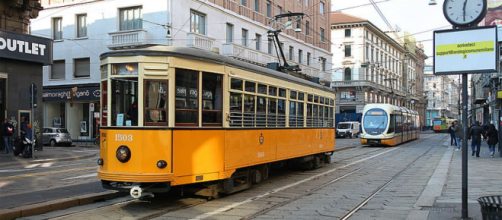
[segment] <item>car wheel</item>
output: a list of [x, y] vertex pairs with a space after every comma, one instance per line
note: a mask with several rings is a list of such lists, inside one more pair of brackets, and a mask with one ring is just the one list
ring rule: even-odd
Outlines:
[[54, 140], [50, 140], [50, 146], [52, 147], [56, 146], [56, 141]]

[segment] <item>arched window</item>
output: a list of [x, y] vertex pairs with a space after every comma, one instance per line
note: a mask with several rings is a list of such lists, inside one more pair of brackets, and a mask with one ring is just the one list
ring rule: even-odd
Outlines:
[[344, 80], [346, 81], [350, 81], [351, 79], [351, 69], [349, 68], [345, 68], [344, 73]]

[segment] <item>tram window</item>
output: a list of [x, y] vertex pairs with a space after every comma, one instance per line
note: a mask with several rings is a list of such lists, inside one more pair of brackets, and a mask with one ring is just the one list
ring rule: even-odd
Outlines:
[[319, 102], [319, 96], [314, 96], [314, 102], [317, 103]]
[[323, 117], [323, 118], [324, 124], [323, 122], [323, 127], [327, 127], [328, 126], [329, 118], [328, 116], [329, 114], [328, 108], [329, 107], [325, 106], [322, 108], [324, 109], [323, 114], [324, 112]]
[[245, 91], [250, 92], [255, 92], [256, 90], [256, 83], [247, 81], [245, 83]]
[[101, 84], [101, 90], [102, 88], [101, 95], [102, 110], [101, 121], [101, 126], [107, 126], [108, 110], [108, 104], [107, 100], [108, 96], [107, 81], [102, 81]]
[[276, 127], [277, 125], [277, 99], [271, 98], [269, 98], [268, 100], [268, 104], [267, 123], [267, 127]]
[[309, 94], [308, 97], [308, 101], [311, 102], [313, 101], [313, 95]]
[[272, 96], [277, 96], [277, 88], [275, 87], [269, 86], [269, 90], [268, 88], [269, 92], [269, 95]]
[[244, 80], [233, 78], [231, 80], [231, 89], [236, 90], [242, 91], [243, 81]]
[[332, 99], [330, 99], [330, 106], [334, 106], [334, 100]]
[[285, 127], [286, 125], [286, 101], [282, 99], [280, 99], [279, 98], [278, 103], [277, 126], [279, 127]]
[[242, 125], [242, 94], [238, 93], [230, 93], [230, 126], [235, 127], [241, 127]]
[[303, 127], [304, 125], [304, 103], [302, 102], [298, 102], [297, 105], [297, 127]]
[[175, 124], [178, 126], [197, 126], [198, 122], [198, 72], [196, 71], [180, 69], [176, 69], [176, 77], [175, 81], [176, 89], [176, 97]]
[[329, 127], [333, 127], [334, 126], [333, 121], [334, 116], [333, 114], [334, 112], [332, 107], [329, 107], [329, 120], [328, 125]]
[[390, 121], [387, 133], [394, 133], [396, 129], [395, 130], [396, 120], [396, 116], [395, 114], [391, 114], [390, 117]]
[[290, 91], [290, 99], [297, 99], [297, 92], [295, 91]]
[[297, 123], [296, 112], [296, 102], [292, 101], [290, 101], [289, 110], [289, 127], [296, 127]]
[[223, 100], [222, 81], [223, 77], [221, 75], [212, 73], [203, 72], [202, 81], [202, 126], [222, 126], [222, 106]]
[[286, 97], [286, 89], [280, 88], [279, 89], [279, 96], [282, 97]]
[[254, 127], [255, 123], [255, 96], [253, 95], [244, 95], [244, 115], [243, 119], [244, 127]]
[[121, 64], [113, 64], [111, 70], [111, 75], [138, 75], [138, 64], [136, 63], [123, 63]]
[[266, 98], [261, 96], [258, 96], [257, 98], [256, 117], [256, 126], [261, 127], [265, 127], [266, 125], [266, 104]]
[[263, 94], [267, 94], [267, 86], [262, 84], [258, 84], [258, 93]]
[[138, 107], [137, 103], [138, 99], [137, 97], [138, 93], [138, 78], [117, 78], [112, 80], [112, 85], [113, 90], [112, 97], [111, 109], [112, 125], [115, 126], [137, 126], [138, 118]]
[[313, 105], [311, 104], [307, 104], [307, 127], [312, 127], [313, 125], [313, 120], [312, 113]]
[[395, 132], [397, 133], [401, 133], [402, 131], [402, 115], [395, 115]]
[[144, 120], [146, 126], [151, 125], [162, 125], [167, 126], [167, 100], [168, 96], [167, 81], [161, 80], [145, 80], [144, 85], [145, 85], [144, 96]]
[[298, 95], [298, 100], [304, 101], [304, 93], [299, 92]]
[[324, 97], [320, 97], [320, 104], [324, 104]]

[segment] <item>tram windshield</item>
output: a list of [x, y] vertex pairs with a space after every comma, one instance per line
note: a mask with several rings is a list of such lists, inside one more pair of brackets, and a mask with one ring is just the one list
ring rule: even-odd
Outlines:
[[436, 125], [442, 125], [442, 121], [443, 120], [437, 119], [433, 121], [433, 124]]
[[386, 129], [388, 121], [388, 116], [386, 112], [384, 110], [380, 109], [372, 109], [368, 111], [367, 111], [364, 117], [363, 122], [363, 127], [367, 134], [375, 135], [382, 134]]

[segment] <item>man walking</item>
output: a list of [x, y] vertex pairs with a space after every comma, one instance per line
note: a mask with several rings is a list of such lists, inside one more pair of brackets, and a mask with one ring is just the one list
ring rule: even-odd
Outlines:
[[448, 131], [450, 134], [451, 141], [450, 142], [450, 146], [457, 146], [458, 148], [458, 145], [455, 134], [455, 122], [452, 122], [448, 129]]
[[457, 144], [456, 151], [460, 150], [462, 146], [463, 134], [463, 129], [462, 124], [458, 123], [455, 123], [454, 130]]
[[10, 152], [12, 149], [12, 143], [11, 138], [14, 133], [14, 126], [9, 122], [7, 118], [5, 118], [3, 123], [2, 126], [2, 135], [4, 146], [4, 150], [5, 154], [9, 154], [9, 150]]
[[472, 152], [472, 156], [476, 155], [476, 157], [479, 157], [480, 151], [481, 140], [481, 136], [484, 135], [483, 132], [483, 128], [481, 127], [479, 122], [478, 121], [470, 128], [469, 135], [469, 139], [473, 138], [472, 139], [471, 146]]

